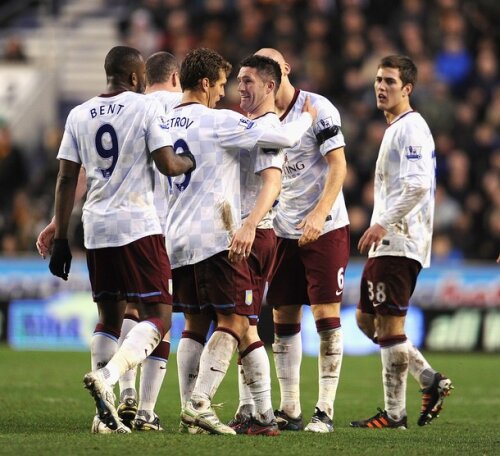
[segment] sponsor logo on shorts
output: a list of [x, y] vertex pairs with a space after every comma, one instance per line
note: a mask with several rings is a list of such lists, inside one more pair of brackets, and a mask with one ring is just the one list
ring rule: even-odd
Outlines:
[[173, 281], [172, 279], [168, 279], [168, 292], [171, 296], [173, 293]]
[[252, 290], [246, 290], [245, 293], [245, 304], [247, 305], [251, 305], [253, 301], [253, 295]]

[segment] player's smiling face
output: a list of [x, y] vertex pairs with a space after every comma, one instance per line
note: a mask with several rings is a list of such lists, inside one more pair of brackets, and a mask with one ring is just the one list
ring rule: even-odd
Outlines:
[[239, 72], [237, 80], [238, 80], [238, 91], [240, 95], [240, 106], [243, 111], [248, 114], [255, 113], [262, 104], [266, 97], [270, 92], [267, 85], [258, 74], [257, 69], [250, 67], [242, 67]]
[[404, 85], [400, 77], [399, 69], [395, 68], [383, 67], [378, 69], [374, 84], [377, 108], [393, 115], [398, 115], [405, 110], [406, 110], [409, 105], [409, 96], [412, 87], [411, 84]]

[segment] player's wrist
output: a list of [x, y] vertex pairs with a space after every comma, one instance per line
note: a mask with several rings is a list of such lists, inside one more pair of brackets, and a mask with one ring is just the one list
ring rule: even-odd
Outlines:
[[193, 172], [196, 168], [196, 160], [193, 154], [189, 151], [185, 151], [183, 152], [178, 154], [178, 156], [187, 157], [192, 163], [192, 167], [187, 171], [185, 172], [188, 173]]

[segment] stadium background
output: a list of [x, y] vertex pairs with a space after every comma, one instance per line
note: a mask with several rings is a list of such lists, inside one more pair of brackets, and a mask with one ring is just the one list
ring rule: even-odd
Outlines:
[[[36, 256], [34, 241], [51, 216], [58, 162], [55, 158], [67, 114], [74, 105], [105, 90], [103, 59], [109, 49], [118, 43], [138, 47], [146, 57], [157, 50], [168, 50], [181, 59], [192, 47], [205, 46], [216, 49], [237, 68], [240, 60], [260, 47], [271, 46], [281, 50], [291, 64], [294, 86], [326, 95], [340, 110], [347, 147], [348, 173], [344, 188], [352, 230], [351, 262], [347, 272], [344, 322], [347, 343], [358, 340], [359, 333], [351, 320], [362, 262], [355, 247], [369, 220], [372, 204], [372, 176], [379, 145], [385, 129], [384, 117], [375, 107], [372, 84], [378, 58], [391, 53], [404, 53], [414, 58], [419, 68], [419, 79], [411, 104], [426, 117], [437, 143], [438, 181], [432, 268], [422, 274], [414, 299], [413, 338], [427, 349], [500, 351], [500, 267], [494, 264], [500, 250], [500, 74], [499, 63], [500, 3], [494, 0], [280, 0], [144, 0], [140, 1], [94, 0], [1, 1], [0, 5], [0, 338], [16, 348], [61, 349], [85, 349], [97, 314], [88, 294], [89, 286], [82, 254], [80, 208], [74, 211], [71, 233], [75, 259], [68, 284], [49, 275], [47, 264]], [[234, 86], [234, 74], [221, 107], [238, 108], [239, 98]], [[268, 343], [273, 335], [268, 308], [263, 317], [263, 337]], [[316, 336], [306, 317], [304, 324], [306, 344]], [[375, 348], [354, 346], [348, 352]]]

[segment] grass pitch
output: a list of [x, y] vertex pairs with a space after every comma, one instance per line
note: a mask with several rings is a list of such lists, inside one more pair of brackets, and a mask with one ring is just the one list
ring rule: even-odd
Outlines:
[[[274, 454], [323, 456], [332, 454], [355, 455], [500, 455], [500, 356], [480, 354], [427, 354], [431, 364], [452, 378], [456, 390], [446, 399], [441, 417], [430, 425], [422, 428], [416, 425], [420, 404], [420, 394], [416, 382], [409, 376], [407, 395], [407, 407], [410, 427], [407, 431], [355, 429], [349, 428], [349, 420], [371, 417], [378, 406], [383, 408], [380, 358], [376, 356], [344, 358], [335, 409], [335, 433], [326, 435], [287, 432], [278, 437], [183, 435], [177, 433], [180, 408], [175, 357], [171, 356], [166, 377], [157, 407], [166, 432], [135, 433], [128, 435], [91, 435], [90, 429], [94, 408], [92, 399], [83, 387], [82, 376], [90, 367], [89, 353], [47, 352], [16, 352], [0, 345], [0, 455], [80, 455], [84, 456], [101, 455], [196, 455], [269, 455]], [[302, 365], [302, 408], [306, 422], [313, 412], [317, 393], [317, 362], [315, 358], [304, 358]], [[226, 406], [217, 413], [224, 422], [231, 418], [237, 405], [237, 386], [236, 369], [234, 362], [215, 398], [215, 402], [224, 402]], [[278, 384], [273, 376], [273, 400], [275, 407], [279, 404]]]

